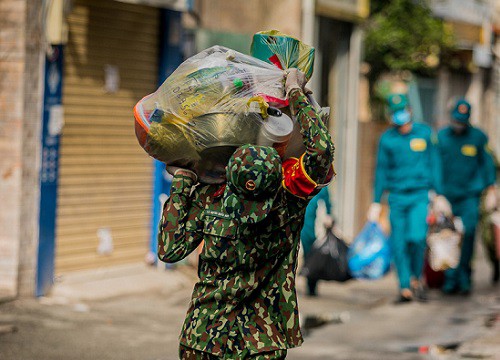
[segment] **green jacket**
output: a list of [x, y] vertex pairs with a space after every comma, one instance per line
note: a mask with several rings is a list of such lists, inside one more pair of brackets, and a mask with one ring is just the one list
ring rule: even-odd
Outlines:
[[385, 191], [401, 194], [408, 193], [413, 191], [434, 189], [440, 194], [439, 184], [440, 165], [434, 144], [431, 128], [425, 124], [417, 123], [413, 123], [410, 133], [406, 134], [400, 134], [396, 128], [389, 128], [380, 138], [377, 156], [377, 162], [375, 174], [374, 189], [374, 202], [380, 202], [382, 196]]
[[451, 128], [447, 127], [439, 131], [438, 136], [438, 147], [442, 165], [442, 184], [443, 194], [451, 201], [457, 200], [472, 196], [479, 197], [484, 189], [495, 183], [495, 168], [493, 160], [487, 149], [488, 137], [479, 129], [471, 126], [462, 134], [455, 134]]
[[302, 193], [296, 177], [297, 173], [303, 173], [312, 183], [323, 184], [328, 182], [331, 177], [334, 147], [327, 129], [301, 92], [293, 89], [290, 98], [293, 113], [297, 115], [307, 150], [301, 159], [289, 159], [283, 163], [283, 184], [278, 192], [274, 207], [264, 220], [256, 224], [241, 223], [227, 214], [222, 203], [223, 186], [217, 185], [194, 184], [190, 178], [178, 175], [173, 178], [171, 196], [165, 205], [160, 226], [158, 256], [164, 262], [175, 262], [184, 258], [204, 240], [204, 245], [200, 255], [198, 272], [199, 280], [195, 285], [180, 340], [183, 345], [221, 357], [236, 358], [244, 349], [252, 354], [294, 347], [302, 344], [302, 336], [300, 332], [295, 284], [299, 236], [307, 204], [317, 191]]

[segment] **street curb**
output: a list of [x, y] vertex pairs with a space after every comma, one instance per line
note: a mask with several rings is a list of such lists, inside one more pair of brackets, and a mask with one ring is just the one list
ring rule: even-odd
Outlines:
[[159, 292], [172, 293], [177, 289], [184, 286], [191, 285], [192, 281], [181, 271], [173, 269], [166, 269], [161, 265], [156, 267], [147, 265], [143, 263], [136, 263], [92, 270], [82, 271], [62, 275], [57, 281], [46, 300], [46, 301], [65, 302], [95, 301], [113, 298], [128, 295], [141, 294], [153, 292]]

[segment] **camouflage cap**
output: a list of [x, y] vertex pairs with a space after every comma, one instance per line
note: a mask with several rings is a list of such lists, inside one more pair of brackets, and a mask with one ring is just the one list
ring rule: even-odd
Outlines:
[[234, 218], [239, 218], [241, 222], [248, 223], [256, 223], [264, 219], [271, 209], [282, 180], [282, 166], [280, 157], [276, 149], [270, 147], [251, 145], [243, 145], [235, 151], [229, 160], [227, 168], [227, 184], [223, 198], [223, 204], [228, 214]]

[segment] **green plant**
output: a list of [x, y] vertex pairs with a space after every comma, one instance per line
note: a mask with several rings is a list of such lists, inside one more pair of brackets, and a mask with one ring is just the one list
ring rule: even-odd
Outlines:
[[441, 20], [434, 17], [430, 9], [425, 1], [409, 0], [372, 0], [372, 14], [367, 24], [365, 43], [365, 60], [370, 66], [368, 77], [372, 86], [382, 73], [391, 72], [409, 71], [427, 76], [431, 76], [435, 74], [442, 60], [453, 48], [453, 36], [446, 28]]

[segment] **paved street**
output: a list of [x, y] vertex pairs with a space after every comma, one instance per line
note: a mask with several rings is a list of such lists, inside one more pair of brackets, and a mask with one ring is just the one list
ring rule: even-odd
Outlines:
[[[177, 358], [177, 338], [182, 323], [195, 274], [193, 270], [186, 266], [173, 270], [154, 269], [139, 264], [112, 269], [69, 276], [62, 279], [51, 298], [8, 302], [0, 305], [0, 360], [119, 359], [168, 360]], [[303, 295], [304, 283], [302, 278], [298, 278], [299, 296], [302, 323], [332, 319], [330, 323], [306, 331], [305, 343], [301, 348], [290, 350], [288, 359], [479, 359], [500, 359], [500, 290], [489, 285], [490, 270], [480, 257], [476, 263], [476, 291], [472, 297], [444, 297], [437, 291], [431, 293], [431, 301], [426, 304], [392, 305], [396, 293], [393, 273], [380, 281], [372, 282], [353, 281], [347, 284], [321, 283], [319, 298], [308, 298]], [[344, 324], [334, 320], [342, 316]]]

